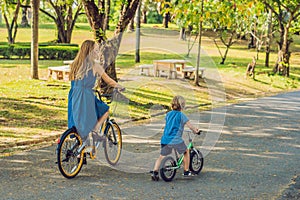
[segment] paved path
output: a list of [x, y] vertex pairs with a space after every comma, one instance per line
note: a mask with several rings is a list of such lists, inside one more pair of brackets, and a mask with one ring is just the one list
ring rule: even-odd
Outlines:
[[[159, 148], [159, 134], [148, 138], [131, 138], [128, 134], [138, 135], [151, 129], [160, 132], [162, 127], [161, 123], [155, 123], [142, 127], [131, 129], [124, 129], [125, 136], [124, 151], [118, 170], [113, 169], [105, 165], [100, 161], [88, 161], [88, 165], [84, 166], [81, 172], [75, 179], [67, 180], [61, 176], [55, 164], [55, 146], [48, 147], [21, 153], [13, 156], [0, 159], [0, 199], [193, 199], [286, 199], [287, 195], [291, 198], [295, 195], [299, 195], [299, 189], [295, 188], [296, 194], [285, 194], [286, 190], [296, 175], [300, 175], [299, 163], [300, 147], [299, 127], [300, 119], [300, 92], [294, 92], [271, 97], [264, 98], [249, 102], [229, 106], [198, 114], [189, 115], [194, 123], [199, 123], [204, 129], [208, 130], [207, 134], [202, 135], [197, 141], [206, 155], [204, 168], [200, 175], [187, 180], [182, 177], [180, 172], [170, 184], [163, 181], [155, 182], [151, 181], [147, 172], [152, 166]], [[226, 109], [225, 122], [220, 138], [216, 127], [209, 123], [213, 115], [221, 122]], [[131, 159], [127, 155], [131, 153]], [[216, 145], [212, 146], [216, 140]]]

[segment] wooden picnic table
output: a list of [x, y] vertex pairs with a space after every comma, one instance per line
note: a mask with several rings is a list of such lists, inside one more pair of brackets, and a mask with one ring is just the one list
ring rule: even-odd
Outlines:
[[49, 67], [48, 68], [48, 79], [51, 78], [58, 80], [63, 80], [68, 81], [69, 79], [70, 68], [69, 65], [63, 65], [65, 66]]
[[73, 63], [74, 60], [67, 60], [63, 61], [64, 64], [68, 64], [68, 65], [72, 63]]
[[[173, 78], [173, 74], [175, 79], [177, 78], [177, 71], [180, 71], [185, 68], [187, 61], [178, 59], [166, 59], [162, 60], [155, 60], [153, 61], [154, 67], [154, 76], [157, 77], [161, 76], [164, 72], [167, 72], [167, 76], [169, 79]], [[179, 64], [179, 68], [177, 67]]]
[[[191, 66], [187, 66], [181, 71], [182, 73], [182, 77], [185, 78], [190, 78], [195, 76], [196, 74], [196, 68]], [[198, 68], [198, 70], [199, 74], [198, 74], [200, 78], [204, 78], [204, 74], [205, 68]]]

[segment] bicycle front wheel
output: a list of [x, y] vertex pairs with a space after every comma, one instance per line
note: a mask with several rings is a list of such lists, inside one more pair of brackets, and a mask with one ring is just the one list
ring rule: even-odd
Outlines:
[[107, 161], [110, 165], [116, 165], [120, 159], [122, 146], [122, 139], [121, 130], [117, 123], [113, 122], [107, 124], [106, 130], [105, 132], [106, 138], [104, 142], [104, 149], [105, 157]]
[[82, 142], [81, 138], [74, 127], [69, 129], [62, 135], [62, 136], [58, 145], [57, 150], [57, 159], [58, 167], [60, 171], [63, 176], [70, 179], [75, 177], [80, 171], [82, 167], [83, 163], [84, 156], [82, 151], [80, 155], [77, 154], [77, 149], [81, 146]]
[[204, 161], [202, 153], [199, 150], [195, 149], [192, 152], [191, 150], [190, 157], [190, 165], [189, 167], [191, 172], [195, 174], [199, 174], [203, 167]]

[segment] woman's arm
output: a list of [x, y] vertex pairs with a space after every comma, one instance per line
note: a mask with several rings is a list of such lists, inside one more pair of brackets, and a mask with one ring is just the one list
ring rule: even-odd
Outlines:
[[105, 83], [106, 83], [111, 86], [115, 88], [117, 88], [121, 90], [124, 90], [124, 87], [119, 84], [114, 80], [111, 78], [110, 78], [101, 65], [100, 62], [95, 62], [95, 66], [94, 67], [96, 68], [94, 68], [97, 74], [98, 73]]
[[107, 75], [107, 73], [103, 72], [101, 76], [101, 77], [104, 81], [104, 82], [113, 87], [117, 87], [119, 84], [114, 80]]

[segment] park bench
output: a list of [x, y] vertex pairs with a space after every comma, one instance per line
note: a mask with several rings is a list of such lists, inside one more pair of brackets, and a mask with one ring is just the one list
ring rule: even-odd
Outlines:
[[69, 65], [63, 65], [65, 66], [49, 67], [48, 68], [48, 79], [53, 78], [51, 79], [60, 80], [68, 81], [69, 79], [70, 68]]
[[140, 65], [138, 66], [139, 70], [139, 74], [142, 75], [151, 76], [153, 73], [153, 64], [143, 64], [145, 65]]
[[[191, 66], [187, 66], [181, 70], [183, 78], [190, 78], [194, 76], [195, 76], [196, 72], [196, 68], [195, 68]], [[199, 68], [199, 78], [204, 78], [204, 74], [205, 68]]]

